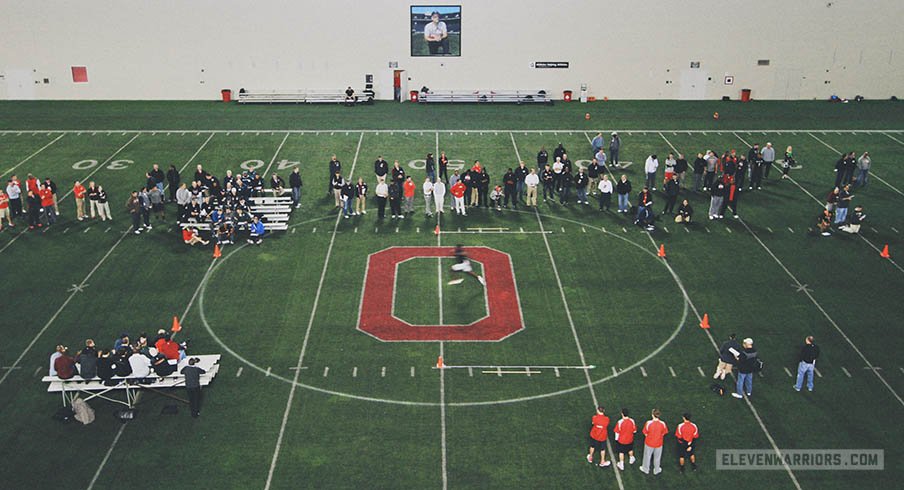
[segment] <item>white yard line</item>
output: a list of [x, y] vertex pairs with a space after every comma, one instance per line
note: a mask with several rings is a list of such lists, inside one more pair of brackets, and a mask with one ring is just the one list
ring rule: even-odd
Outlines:
[[87, 490], [92, 490], [98, 479], [102, 471], [109, 459], [115, 447], [128, 423], [128, 422], [122, 424], [116, 434], [110, 446], [87, 488]]
[[884, 132], [881, 133], [883, 134], [889, 138], [899, 143], [900, 144], [904, 145], [904, 141], [901, 140], [894, 137]]
[[0, 173], [0, 178], [10, 174], [23, 164], [27, 162], [63, 137], [66, 134], [64, 133], [59, 136], [48, 143], [12, 167], [1, 174]]
[[[91, 172], [80, 180], [80, 182], [87, 181], [90, 177], [103, 168], [114, 158], [128, 146], [136, 139], [140, 136], [140, 132], [133, 137], [118, 149], [104, 161], [96, 166]], [[68, 190], [57, 202], [61, 202], [67, 198], [73, 191], [73, 189]]]
[[[445, 369], [439, 369], [440, 385], [440, 403], [441, 425], [441, 457], [443, 490], [448, 489], [447, 456], [447, 431], [446, 414], [445, 391]], [[442, 292], [443, 288], [442, 273], [442, 257], [437, 257], [438, 288], [439, 310], [439, 324], [443, 325], [443, 297]], [[436, 162], [439, 157], [439, 137], [438, 130], [435, 134], [435, 146], [434, 161]], [[444, 342], [439, 342], [439, 354], [440, 358], [444, 358]], [[436, 215], [436, 227], [440, 226], [440, 218], [442, 214], [438, 210], [434, 210]], [[441, 246], [441, 233], [436, 233], [437, 247]]]
[[677, 149], [662, 133], [663, 132], [658, 132], [659, 136], [663, 139], [676, 154], [680, 153]]
[[866, 365], [870, 367], [876, 376], [898, 401], [904, 407], [904, 400], [892, 387], [866, 357], [863, 353], [851, 340], [843, 330], [819, 303], [797, 278], [759, 237], [746, 223], [742, 218], [738, 220], [764, 249], [795, 283], [814, 305], [860, 357]]
[[265, 170], [261, 175], [262, 181], [264, 178], [270, 170], [272, 166], [288, 138], [290, 134], [289, 132], [286, 132], [285, 136], [278, 147], [271, 160], [269, 164]]
[[[904, 196], [904, 192], [897, 188], [892, 185], [884, 179], [877, 175], [873, 169], [869, 169], [869, 174], [887, 186], [899, 195]], [[810, 132], [808, 134], [826, 147], [834, 152], [840, 156], [841, 152], [828, 144], [827, 143]]]
[[[554, 274], [563, 304], [568, 322], [573, 336], [580, 360], [581, 366], [588, 366], [584, 352], [571, 314], [567, 299], [554, 256], [546, 234], [541, 233]], [[588, 368], [583, 370], [589, 391], [595, 408], [599, 406], [598, 400]], [[616, 476], [618, 486], [620, 490], [624, 490], [624, 486], [620, 472], [614, 465], [611, 465]], [[511, 132], [509, 133], [518, 161], [522, 160], [517, 145]], [[542, 220], [538, 211], [534, 207], [534, 213], [537, 219], [540, 231], [544, 231]], [[607, 440], [607, 448], [610, 455], [614, 454], [612, 451], [611, 443]]]
[[[290, 390], [272, 458], [265, 486], [265, 490], [270, 488], [281, 448], [293, 401], [307, 346], [317, 310], [331, 255], [337, 234], [339, 224], [342, 218], [342, 214], [338, 213], [335, 221], [331, 238], [327, 251], [317, 289], [315, 294], [311, 312], [296, 366], [294, 377]], [[352, 177], [360, 151], [363, 140], [364, 132], [361, 132], [349, 176]]]
[[[12, 366], [17, 366], [40, 338], [55, 321], [61, 313], [76, 295], [83, 290], [74, 287], [72, 292], [43, 327], [35, 336], [14, 362]], [[120, 237], [90, 271], [80, 283], [80, 286], [86, 284], [87, 282], [106, 260], [118, 246], [122, 242], [124, 238], [130, 234], [131, 226]], [[0, 386], [13, 371], [13, 369], [9, 369], [0, 379]]]
[[[75, 133], [80, 134], [90, 131], [94, 133], [160, 133], [170, 134], [175, 133], [192, 133], [199, 134], [241, 132], [249, 130], [237, 129], [219, 129], [213, 130], [183, 129], [116, 129], [78, 130], [62, 129], [14, 130], [0, 130], [0, 134], [12, 134], [25, 132], [34, 134], [57, 133]], [[904, 129], [784, 129], [779, 130], [767, 128], [744, 129], [738, 128], [726, 128], [717, 133], [739, 131], [747, 133], [758, 132], [762, 133], [795, 132], [828, 132], [855, 134], [880, 133], [904, 133]], [[458, 133], [491, 133], [520, 132], [525, 134], [551, 134], [556, 132], [569, 133], [580, 132], [584, 129], [559, 129], [531, 130], [512, 128], [508, 129], [441, 129], [451, 134]], [[391, 134], [408, 132], [422, 134], [426, 132], [441, 131], [437, 128], [420, 128], [416, 129], [395, 129], [373, 130], [349, 129], [335, 129], [330, 131], [331, 136], [339, 132], [374, 134], [387, 133]], [[606, 130], [628, 134], [639, 133], [678, 132], [694, 134], [705, 134], [715, 132], [711, 130], [703, 130], [674, 128], [644, 129], [623, 129], [614, 128]], [[266, 133], [319, 134], [326, 131], [320, 130], [259, 129], [255, 130], [255, 134]]]
[[[204, 149], [216, 133], [211, 133], [210, 135], [194, 153], [183, 165], [179, 170], [180, 175], [184, 171], [203, 149]], [[169, 186], [169, 184], [167, 183], [164, 188], [165, 191]]]

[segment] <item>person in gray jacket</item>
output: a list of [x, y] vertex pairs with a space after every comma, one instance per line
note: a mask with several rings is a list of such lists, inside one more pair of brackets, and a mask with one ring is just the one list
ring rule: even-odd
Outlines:
[[857, 161], [857, 167], [858, 173], [855, 181], [854, 182], [854, 187], [866, 187], [868, 183], [868, 176], [871, 165], [871, 159], [869, 153], [865, 151]]
[[176, 200], [179, 212], [178, 217], [180, 223], [186, 221], [188, 211], [192, 198], [192, 193], [188, 189], [186, 184], [182, 183], [176, 193]]
[[610, 152], [609, 157], [611, 164], [614, 168], [619, 168], [619, 152], [621, 143], [620, 138], [617, 132], [611, 132], [611, 140], [609, 146], [609, 150]]
[[775, 160], [775, 150], [773, 147], [771, 142], [767, 142], [761, 153], [763, 161], [764, 169], [764, 178], [767, 179], [769, 178], [769, 174]]

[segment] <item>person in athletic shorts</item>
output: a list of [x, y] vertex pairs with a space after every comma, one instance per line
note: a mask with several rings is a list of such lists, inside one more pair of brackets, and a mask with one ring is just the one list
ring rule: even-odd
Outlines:
[[589, 452], [586, 457], [589, 464], [593, 464], [593, 458], [594, 452], [598, 450], [600, 454], [600, 467], [608, 467], [611, 463], [606, 461], [605, 452], [608, 430], [609, 419], [604, 412], [604, 407], [601, 406], [597, 408], [597, 413], [592, 417], [591, 428], [589, 435], [589, 444], [590, 442]]
[[[455, 246], [454, 255], [457, 261], [451, 268], [451, 272], [463, 273], [467, 274], [476, 279], [483, 285], [486, 285], [485, 279], [481, 276], [474, 273], [470, 262], [464, 251], [463, 246], [459, 244]], [[449, 281], [449, 285], [461, 284], [465, 278], [458, 278]]]
[[698, 427], [692, 422], [690, 413], [684, 413], [682, 422], [678, 426], [675, 434], [677, 441], [677, 450], [679, 457], [679, 467], [682, 474], [685, 469], [685, 460], [689, 458], [693, 471], [697, 470], [695, 455], [696, 442], [699, 435]]
[[616, 465], [619, 470], [624, 470], [625, 453], [629, 455], [629, 464], [633, 464], [636, 460], [634, 453], [634, 438], [636, 431], [636, 425], [633, 419], [629, 417], [629, 410], [624, 407], [621, 411], [622, 418], [616, 424], [614, 431], [615, 437], [615, 451], [619, 456], [619, 460]]

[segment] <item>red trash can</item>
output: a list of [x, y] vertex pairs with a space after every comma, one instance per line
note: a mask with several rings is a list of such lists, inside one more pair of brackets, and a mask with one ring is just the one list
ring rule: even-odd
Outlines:
[[741, 92], [741, 101], [744, 102], [749, 102], [751, 99], [751, 89], [742, 89]]
[[419, 98], [419, 92], [415, 90], [411, 90], [409, 94], [409, 98], [410, 102], [418, 102]]
[[563, 101], [568, 102], [572, 101], [573, 90], [566, 90], [564, 91], [563, 92]]
[[225, 102], [230, 102], [232, 93], [231, 89], [222, 89], [221, 91], [222, 101]]

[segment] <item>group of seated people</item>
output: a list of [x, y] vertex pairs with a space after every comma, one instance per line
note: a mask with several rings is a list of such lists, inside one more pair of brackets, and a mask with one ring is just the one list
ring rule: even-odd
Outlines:
[[143, 383], [152, 382], [154, 377], [162, 378], [172, 374], [177, 370], [178, 363], [186, 357], [187, 343], [177, 343], [167, 331], [161, 329], [150, 343], [147, 334], [142, 333], [135, 342], [131, 342], [129, 334], [125, 332], [115, 340], [111, 348], [98, 348], [92, 339], [85, 340], [85, 347], [72, 356], [67, 346], [57, 345], [54, 353], [50, 356], [49, 375], [65, 380], [78, 376], [85, 380], [99, 379], [109, 386], [119, 384], [114, 378], [129, 378], [129, 383]]

